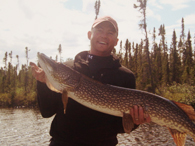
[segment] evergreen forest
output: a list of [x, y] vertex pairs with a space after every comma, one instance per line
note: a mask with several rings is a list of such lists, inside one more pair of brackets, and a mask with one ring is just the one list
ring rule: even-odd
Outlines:
[[[171, 100], [193, 105], [195, 104], [195, 49], [193, 49], [193, 38], [191, 35], [190, 29], [186, 35], [185, 32], [185, 27], [184, 18], [181, 18], [181, 33], [177, 34], [173, 29], [172, 38], [170, 45], [167, 44], [165, 27], [163, 24], [158, 28], [154, 28], [152, 35], [152, 40], [149, 40], [146, 21], [146, 6], [147, 0], [138, 0], [138, 5], [135, 4], [134, 7], [136, 9], [142, 14], [142, 18], [139, 25], [144, 32], [145, 38], [141, 39], [139, 43], [130, 42], [127, 38], [125, 42], [120, 41], [120, 51], [113, 50], [114, 54], [119, 57], [121, 64], [133, 71], [135, 75], [136, 79], [136, 88], [140, 90], [144, 90], [156, 94], [160, 95]], [[31, 73], [31, 69], [29, 65], [29, 57], [28, 59], [29, 50], [27, 46], [24, 51], [26, 55], [26, 62], [19, 67], [19, 55], [12, 56], [12, 52], [5, 52], [4, 58], [2, 59], [4, 66], [0, 68], [0, 107], [32, 107], [37, 106], [36, 91], [36, 81], [33, 77]], [[96, 19], [99, 13], [100, 5], [100, 1], [96, 1], [95, 5], [95, 9]], [[16, 57], [18, 63], [15, 65], [12, 64], [12, 57]], [[60, 56], [62, 51], [60, 44], [58, 49]], [[157, 37], [161, 39], [157, 42]], [[57, 54], [56, 59], [57, 61]]]

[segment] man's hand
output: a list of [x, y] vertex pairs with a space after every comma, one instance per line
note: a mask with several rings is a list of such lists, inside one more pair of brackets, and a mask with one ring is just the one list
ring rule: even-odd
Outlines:
[[149, 115], [144, 113], [143, 108], [140, 106], [134, 105], [133, 108], [130, 109], [130, 114], [132, 117], [135, 124], [137, 125], [145, 123], [147, 123], [151, 122], [151, 119]]
[[39, 68], [35, 63], [31, 62], [30, 63], [32, 70], [32, 74], [35, 78], [37, 80], [41, 82], [46, 83], [46, 78], [45, 73], [42, 68]]

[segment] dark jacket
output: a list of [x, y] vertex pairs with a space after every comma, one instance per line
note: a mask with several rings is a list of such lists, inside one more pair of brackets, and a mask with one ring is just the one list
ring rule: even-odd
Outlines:
[[[38, 101], [41, 113], [43, 117], [50, 117], [56, 114], [52, 123], [51, 127], [50, 134], [53, 138], [53, 140], [66, 145], [69, 146], [93, 145], [106, 146], [116, 145], [117, 143], [116, 135], [119, 133], [123, 133], [122, 121], [122, 117], [117, 117], [102, 113], [88, 108], [80, 104], [69, 98], [67, 107], [65, 115], [63, 112], [63, 106], [61, 98], [61, 94], [52, 91], [43, 83], [38, 82], [37, 85], [38, 97]], [[74, 64], [69, 63], [68, 65], [72, 67], [79, 72], [89, 77], [99, 81], [103, 83], [108, 84], [124, 87], [131, 88], [135, 88], [135, 79], [134, 75], [130, 70], [126, 68], [121, 66], [117, 58], [112, 56], [106, 57], [102, 57], [91, 55], [86, 51], [80, 53], [75, 57]]]

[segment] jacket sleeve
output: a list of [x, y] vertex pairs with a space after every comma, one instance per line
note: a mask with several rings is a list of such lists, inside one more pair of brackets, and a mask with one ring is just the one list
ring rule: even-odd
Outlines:
[[37, 92], [38, 104], [40, 109], [41, 115], [45, 118], [47, 118], [53, 116], [57, 111], [57, 109], [61, 101], [61, 94], [50, 90], [45, 83], [40, 83], [42, 82], [37, 81]]

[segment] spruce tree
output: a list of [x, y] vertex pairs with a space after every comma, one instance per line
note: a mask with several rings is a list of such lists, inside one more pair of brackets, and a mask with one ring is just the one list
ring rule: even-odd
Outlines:
[[181, 62], [177, 48], [177, 39], [175, 29], [173, 32], [172, 43], [170, 48], [171, 52], [170, 63], [171, 61], [170, 69], [171, 67], [171, 82], [173, 82], [180, 83], [181, 79]]
[[146, 79], [145, 78], [146, 84], [146, 88], [144, 89], [152, 92], [155, 92], [155, 88], [153, 82], [152, 69], [150, 57], [149, 46], [148, 34], [147, 30], [146, 15], [146, 10], [147, 0], [138, 0], [136, 1], [140, 4], [138, 5], [134, 4], [134, 8], [139, 8], [140, 13], [143, 15], [143, 20], [142, 18], [140, 25], [139, 23], [140, 28], [144, 30], [145, 36], [145, 45], [144, 50], [145, 60], [143, 66], [144, 64], [144, 71]]

